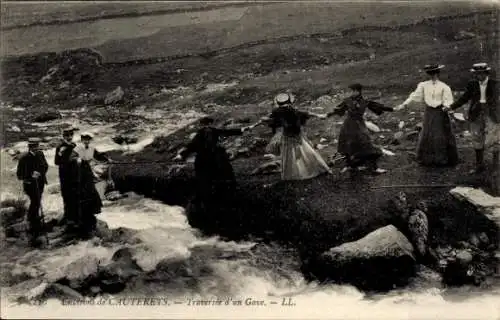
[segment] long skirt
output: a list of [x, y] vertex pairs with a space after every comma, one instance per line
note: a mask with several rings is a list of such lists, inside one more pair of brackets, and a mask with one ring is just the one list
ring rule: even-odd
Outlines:
[[290, 136], [282, 135], [281, 155], [282, 167], [281, 176], [283, 180], [303, 180], [313, 178], [324, 173], [331, 173], [331, 170], [321, 156], [304, 137], [303, 135], [295, 136]]
[[88, 162], [82, 161], [79, 167], [77, 175], [78, 182], [76, 188], [76, 194], [79, 207], [78, 210], [78, 215], [81, 219], [85, 221], [85, 217], [95, 215], [101, 213], [102, 203], [101, 198], [95, 186], [95, 177], [91, 167]]
[[427, 107], [424, 113], [423, 127], [420, 133], [417, 148], [417, 161], [421, 164], [427, 166], [455, 166], [458, 162], [458, 152], [455, 137], [453, 133], [450, 119], [448, 114], [441, 109]]
[[375, 161], [383, 155], [382, 150], [374, 145], [371, 140], [370, 134], [363, 120], [347, 117], [342, 126], [339, 135], [338, 152], [345, 156], [349, 165], [354, 166], [362, 165], [367, 161]]
[[266, 147], [266, 152], [271, 153], [269, 154], [280, 155], [281, 153], [281, 149], [280, 151], [281, 146], [282, 136], [282, 131], [280, 128], [272, 138], [268, 145]]

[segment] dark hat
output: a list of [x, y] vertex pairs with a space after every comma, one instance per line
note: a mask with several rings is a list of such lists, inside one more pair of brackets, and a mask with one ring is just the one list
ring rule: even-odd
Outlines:
[[79, 130], [78, 128], [71, 126], [73, 127], [71, 127], [64, 129], [63, 130], [63, 134], [65, 134], [74, 133], [74, 132]]
[[435, 72], [440, 70], [444, 68], [445, 67], [444, 65], [434, 64], [428, 64], [423, 67], [423, 70], [428, 73], [431, 72]]
[[356, 83], [349, 85], [349, 89], [353, 90], [360, 91], [364, 88], [363, 87], [360, 83]]
[[472, 72], [489, 72], [491, 69], [488, 65], [487, 63], [475, 63], [470, 70]]
[[276, 95], [274, 99], [274, 102], [279, 106], [287, 104], [291, 104], [294, 103], [295, 99], [295, 98], [292, 94], [286, 93], [281, 93], [277, 95]]
[[89, 132], [85, 132], [80, 134], [81, 138], [85, 138], [92, 139], [94, 138], [93, 134]]
[[28, 138], [28, 145], [38, 145], [41, 141], [41, 139], [40, 138], [32, 137], [30, 138]]
[[215, 119], [211, 117], [205, 117], [201, 119], [200, 122], [201, 125], [209, 125], [214, 123], [215, 121]]

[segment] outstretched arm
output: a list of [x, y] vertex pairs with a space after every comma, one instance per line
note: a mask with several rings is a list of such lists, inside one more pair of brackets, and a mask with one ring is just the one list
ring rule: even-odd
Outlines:
[[198, 132], [190, 142], [189, 142], [185, 148], [180, 151], [176, 158], [186, 159], [184, 158], [186, 158], [197, 150], [197, 146], [199, 145], [201, 138], [201, 134]]
[[419, 83], [416, 88], [408, 97], [404, 102], [394, 109], [395, 110], [401, 110], [406, 107], [406, 106], [412, 102], [422, 102], [424, 99], [424, 87], [423, 83]]
[[233, 129], [224, 129], [226, 128], [221, 129], [217, 128], [216, 131], [219, 136], [231, 136], [240, 135], [242, 134], [244, 129], [243, 128]]
[[93, 157], [98, 161], [109, 162], [109, 159], [105, 153], [101, 152], [97, 151], [99, 150], [94, 149], [94, 152]]
[[307, 117], [308, 118], [314, 117], [322, 119], [326, 119], [327, 118], [327, 114], [321, 114], [309, 112], [306, 112], [305, 114]]
[[327, 117], [330, 117], [334, 115], [338, 115], [340, 116], [344, 115], [347, 110], [348, 106], [346, 102], [344, 100], [343, 102], [336, 106], [333, 111], [327, 113]]
[[380, 103], [373, 101], [368, 101], [367, 107], [373, 112], [378, 115], [380, 115], [384, 112], [390, 112], [394, 111], [394, 108], [390, 107], [388, 107]]
[[462, 95], [462, 96], [457, 99], [457, 101], [456, 101], [449, 106], [450, 109], [453, 110], [460, 108], [462, 106], [470, 100], [472, 96], [472, 92], [473, 88], [472, 89], [473, 83], [471, 82], [469, 82], [465, 91]]

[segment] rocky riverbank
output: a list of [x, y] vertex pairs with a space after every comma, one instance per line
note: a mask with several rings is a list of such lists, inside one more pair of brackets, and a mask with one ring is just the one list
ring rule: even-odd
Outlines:
[[[238, 185], [234, 198], [221, 196], [216, 207], [197, 213], [192, 206], [193, 163], [172, 163], [172, 159], [198, 128], [197, 120], [207, 114], [214, 116], [217, 126], [238, 127], [252, 123], [272, 110], [272, 94], [289, 89], [298, 96], [298, 107], [317, 112], [329, 112], [345, 95], [345, 88], [351, 80], [367, 84], [366, 96], [391, 106], [400, 102], [420, 78], [417, 68], [435, 57], [447, 65], [447, 78], [458, 94], [468, 75], [463, 69], [486, 54], [489, 61], [496, 61], [496, 37], [482, 37], [464, 27], [472, 24], [473, 17], [465, 15], [425, 21], [407, 26], [354, 29], [339, 33], [310, 36], [302, 35], [285, 39], [286, 49], [281, 42], [258, 42], [225, 50], [158, 61], [149, 60], [110, 64], [96, 51], [87, 49], [17, 57], [2, 61], [2, 115], [10, 120], [2, 123], [4, 154], [11, 162], [1, 184], [16, 184], [12, 174], [16, 158], [23, 149], [22, 140], [32, 136], [44, 137], [43, 148], [51, 163], [60, 130], [71, 123], [96, 133], [95, 142], [101, 150], [111, 154], [116, 163], [108, 170], [119, 192], [130, 197], [109, 202], [128, 212], [134, 209], [127, 199], [136, 197], [131, 191], [177, 206], [185, 207], [188, 221], [200, 234], [221, 236], [229, 243], [254, 240], [261, 244], [276, 243], [291, 249], [284, 254], [308, 280], [351, 283], [365, 290], [385, 290], [407, 285], [424, 263], [433, 269], [433, 274], [447, 285], [473, 284], [488, 287], [495, 275], [498, 226], [475, 207], [458, 202], [449, 192], [456, 185], [480, 186], [493, 194], [499, 178], [494, 174], [472, 177], [464, 175], [472, 165], [473, 156], [467, 126], [459, 113], [453, 125], [460, 147], [461, 162], [456, 168], [424, 169], [415, 164], [412, 154], [421, 125], [422, 111], [417, 105], [407, 111], [375, 116], [367, 115], [375, 142], [386, 150], [380, 165], [390, 170], [388, 174], [375, 177], [362, 174], [353, 179], [339, 173], [342, 165], [336, 157], [336, 139], [342, 119], [314, 120], [308, 124], [307, 135], [321, 154], [331, 162], [335, 175], [293, 183], [280, 182], [274, 166], [262, 166], [269, 160], [264, 149], [271, 136], [270, 130], [262, 126], [240, 137], [224, 140], [237, 175]], [[3, 284], [25, 300], [35, 297], [84, 297], [117, 293], [148, 282], [197, 284], [211, 269], [196, 263], [193, 259], [203, 260], [205, 253], [179, 261], [167, 256], [172, 252], [184, 255], [175, 245], [175, 236], [160, 236], [153, 231], [138, 231], [131, 228], [112, 228], [101, 222], [95, 238], [89, 242], [68, 243], [61, 239], [57, 220], [61, 210], [47, 210], [50, 246], [43, 250], [29, 250], [20, 236], [23, 230], [22, 213], [15, 197], [2, 204], [3, 239], [7, 244], [2, 260]], [[420, 199], [427, 201], [432, 259], [423, 261], [416, 255], [412, 239], [388, 204], [400, 191], [407, 193], [412, 209]], [[209, 257], [218, 260], [245, 259], [255, 253], [251, 250], [237, 253], [221, 250]], [[474, 27], [489, 34], [495, 15], [487, 11]], [[52, 166], [46, 196], [59, 199], [56, 173]], [[478, 40], [484, 41], [484, 52], [478, 49]], [[179, 210], [174, 221], [185, 212], [175, 206]], [[272, 260], [272, 267], [282, 262]]]

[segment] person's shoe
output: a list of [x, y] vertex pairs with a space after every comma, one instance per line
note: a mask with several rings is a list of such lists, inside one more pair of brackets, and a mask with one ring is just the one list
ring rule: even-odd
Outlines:
[[356, 168], [352, 168], [352, 167], [347, 166], [345, 167], [340, 171], [341, 173], [350, 172], [356, 171]]
[[485, 167], [484, 165], [480, 165], [476, 166], [476, 168], [469, 171], [470, 174], [480, 174], [484, 172], [486, 168]]

